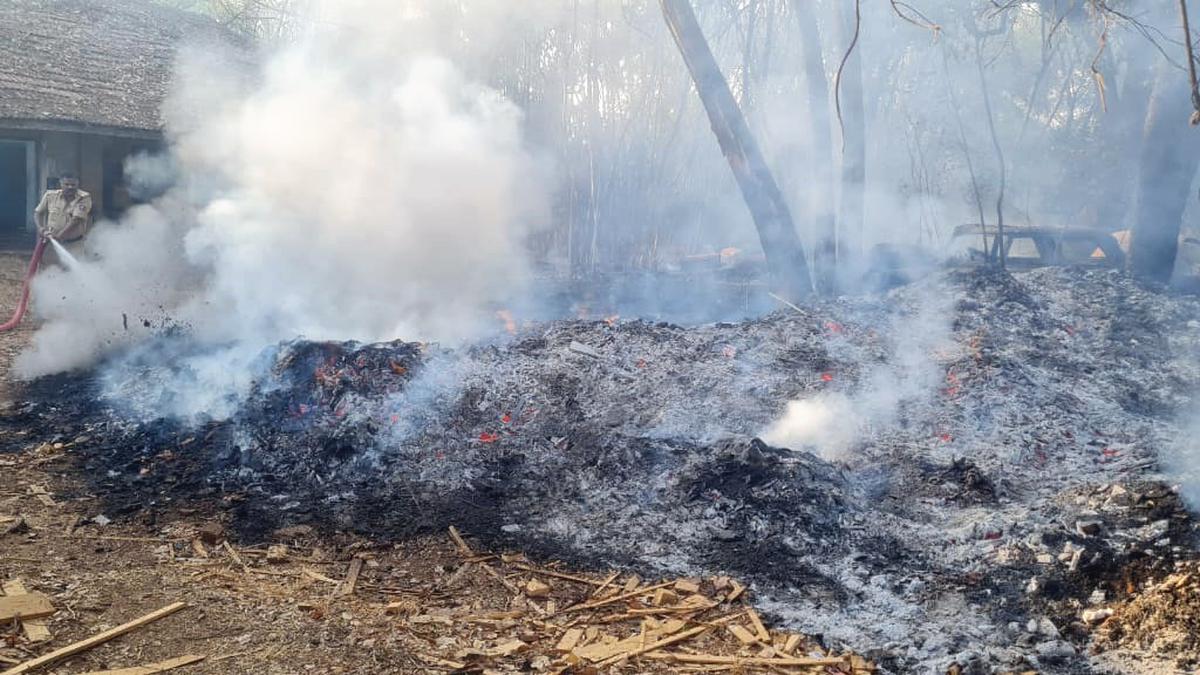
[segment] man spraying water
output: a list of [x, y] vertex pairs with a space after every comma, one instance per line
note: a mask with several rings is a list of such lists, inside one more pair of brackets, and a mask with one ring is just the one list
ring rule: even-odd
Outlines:
[[27, 310], [30, 297], [31, 285], [40, 264], [58, 264], [72, 270], [78, 269], [78, 257], [83, 251], [83, 241], [90, 223], [92, 200], [90, 194], [79, 189], [79, 179], [75, 174], [63, 173], [59, 180], [59, 190], [47, 190], [34, 212], [39, 238], [23, 282], [19, 303], [9, 321], [0, 325], [0, 333], [12, 330], [20, 324]]
[[43, 258], [43, 264], [57, 263], [64, 266], [72, 265], [82, 252], [83, 242], [89, 226], [92, 206], [91, 194], [79, 189], [79, 178], [71, 173], [64, 173], [59, 178], [60, 190], [47, 190], [35, 211], [35, 219], [40, 237], [51, 240], [52, 245]]

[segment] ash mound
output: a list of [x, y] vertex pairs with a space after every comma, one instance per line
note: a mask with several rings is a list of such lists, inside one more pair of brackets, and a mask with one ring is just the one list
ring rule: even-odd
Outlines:
[[[146, 519], [178, 503], [222, 508], [246, 538], [264, 537], [278, 526], [309, 523], [397, 539], [459, 526], [488, 543], [596, 568], [622, 564], [652, 574], [733, 574], [753, 582], [762, 607], [795, 629], [856, 648], [898, 673], [920, 667], [1037, 668], [1045, 672], [1087, 672], [1087, 630], [1077, 627], [1079, 609], [1098, 596], [1116, 597], [1131, 568], [1146, 576], [1165, 572], [1196, 549], [1196, 526], [1175, 493], [1162, 486], [1157, 450], [1171, 446], [1200, 378], [1200, 301], [1145, 288], [1117, 272], [1047, 268], [1015, 277], [984, 270], [945, 273], [883, 296], [819, 302], [742, 323], [689, 327], [643, 321], [563, 321], [526, 328], [505, 342], [454, 350], [431, 345], [293, 342], [265, 352], [247, 365], [245, 384], [199, 418], [170, 416], [194, 378], [187, 345], [155, 346], [155, 358], [126, 358], [88, 375], [52, 378], [30, 385], [26, 402], [3, 416], [9, 450], [52, 438], [76, 439], [77, 461], [109, 516]], [[1110, 491], [1156, 496], [1107, 508]]]

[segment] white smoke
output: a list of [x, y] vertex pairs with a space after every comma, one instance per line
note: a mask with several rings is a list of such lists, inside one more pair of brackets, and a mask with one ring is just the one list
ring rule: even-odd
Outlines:
[[850, 399], [843, 394], [831, 394], [788, 402], [782, 417], [772, 424], [760, 435], [763, 441], [774, 446], [798, 449], [812, 447], [817, 448], [820, 455], [827, 459], [838, 459], [843, 457], [859, 434], [861, 422]]
[[809, 450], [829, 461], [846, 460], [851, 456], [855, 445], [870, 433], [882, 431], [895, 424], [905, 404], [922, 402], [935, 393], [944, 376], [938, 361], [954, 349], [951, 322], [952, 313], [948, 291], [935, 279], [927, 279], [910, 286], [905, 292], [912, 293], [914, 303], [882, 329], [890, 338], [890, 353], [886, 361], [867, 374], [850, 391], [822, 393], [806, 398], [788, 402], [782, 415], [759, 434], [762, 439], [773, 446]]
[[[249, 71], [204, 49], [186, 53], [180, 58], [175, 92], [165, 110], [172, 161], [135, 161], [128, 166], [138, 184], [154, 185], [164, 170], [176, 173], [176, 187], [150, 205], [133, 209], [121, 222], [96, 225], [81, 273], [48, 270], [35, 283], [35, 310], [44, 323], [16, 367], [20, 376], [31, 377], [88, 365], [117, 347], [134, 343], [166, 325], [179, 325], [207, 343], [263, 346], [285, 338], [455, 340], [473, 335], [488, 306], [518, 296], [527, 280], [526, 238], [547, 223], [552, 181], [546, 168], [522, 143], [520, 110], [493, 90], [467, 80], [451, 62], [431, 54], [398, 55], [378, 46], [403, 43], [408, 26], [401, 21], [359, 21], [353, 41], [336, 32], [317, 34], [265, 58], [261, 68]], [[388, 17], [386, 3], [369, 3]]]
[[1165, 445], [1159, 456], [1164, 471], [1172, 482], [1177, 484], [1181, 496], [1187, 507], [1196, 512], [1200, 512], [1200, 410], [1193, 409], [1183, 425], [1174, 443]]

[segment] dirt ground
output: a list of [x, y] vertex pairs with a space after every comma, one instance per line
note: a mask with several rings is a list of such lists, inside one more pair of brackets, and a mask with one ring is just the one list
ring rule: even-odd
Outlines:
[[[0, 623], [0, 671], [178, 602], [188, 604], [179, 612], [40, 670], [44, 673], [92, 673], [155, 664], [190, 655], [205, 658], [173, 672], [207, 674], [566, 672], [575, 660], [559, 648], [565, 639], [604, 649], [616, 639], [641, 634], [643, 643], [671, 633], [672, 619], [684, 619], [678, 626], [710, 626], [685, 643], [689, 654], [837, 659], [807, 638], [768, 631], [748, 609], [749, 591], [725, 578], [670, 583], [664, 590], [620, 572], [580, 574], [532, 564], [519, 555], [482, 556], [449, 536], [385, 545], [341, 535], [322, 536], [304, 527], [274, 533], [275, 546], [244, 547], [226, 539], [226, 527], [212, 511], [181, 503], [155, 522], [109, 522], [74, 470], [73, 455], [86, 447], [87, 439], [33, 439], [27, 452], [0, 456], [0, 582], [20, 581], [27, 591], [48, 595], [57, 610], [45, 623], [51, 639], [33, 642], [28, 624]], [[35, 326], [29, 321], [17, 330], [0, 334], [0, 409], [20, 393], [9, 377], [11, 362], [29, 340]], [[25, 260], [18, 254], [0, 254], [0, 305], [6, 312], [18, 299]], [[599, 670], [578, 664], [569, 672], [686, 672], [698, 666], [635, 658]], [[768, 672], [873, 672], [864, 660], [845, 656], [845, 665], [778, 668]], [[756, 670], [740, 664], [738, 673]]]

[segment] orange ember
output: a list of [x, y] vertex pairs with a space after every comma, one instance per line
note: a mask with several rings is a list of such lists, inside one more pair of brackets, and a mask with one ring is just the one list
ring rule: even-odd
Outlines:
[[511, 335], [517, 334], [517, 324], [513, 315], [508, 309], [501, 309], [496, 312], [496, 317], [504, 323], [506, 331]]
[[482, 432], [479, 437], [480, 442], [485, 443], [493, 443], [499, 440], [500, 436], [497, 434], [489, 432]]

